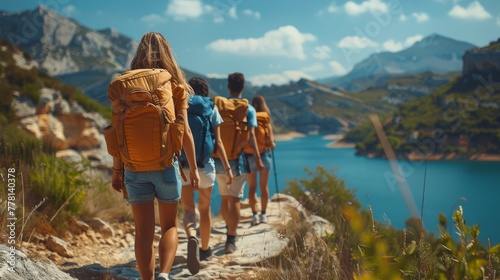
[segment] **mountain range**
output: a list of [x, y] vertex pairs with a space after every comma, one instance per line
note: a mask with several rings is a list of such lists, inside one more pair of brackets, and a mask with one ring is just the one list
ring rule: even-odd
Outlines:
[[413, 74], [428, 72], [440, 74], [451, 72], [457, 72], [462, 70], [462, 57], [467, 50], [475, 48], [477, 46], [468, 43], [454, 40], [437, 34], [433, 34], [425, 38], [408, 48], [398, 52], [383, 52], [374, 54], [357, 64], [350, 72], [343, 76], [338, 78], [331, 78], [326, 80], [326, 84], [331, 86], [342, 87], [349, 91], [359, 91], [364, 89], [363, 79], [379, 75], [390, 75]]

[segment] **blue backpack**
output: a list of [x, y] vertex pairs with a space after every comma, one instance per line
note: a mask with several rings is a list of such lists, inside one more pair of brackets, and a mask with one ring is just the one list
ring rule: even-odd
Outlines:
[[[210, 119], [214, 108], [214, 103], [212, 99], [198, 95], [192, 95], [188, 102], [189, 107], [188, 110], [188, 122], [193, 135], [196, 155], [197, 166], [200, 168], [204, 168], [204, 164], [213, 153], [215, 145], [215, 141]], [[187, 166], [187, 159], [184, 152], [179, 159], [182, 166]]]

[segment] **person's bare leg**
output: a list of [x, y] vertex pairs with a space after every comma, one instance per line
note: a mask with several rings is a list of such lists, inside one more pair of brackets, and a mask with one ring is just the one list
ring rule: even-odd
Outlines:
[[178, 202], [171, 203], [167, 203], [159, 201], [158, 200], [161, 231], [162, 235], [158, 247], [160, 268], [160, 272], [170, 273], [170, 271], [174, 261], [178, 245], [177, 217]]
[[131, 206], [135, 224], [135, 244], [134, 246], [137, 265], [142, 279], [149, 280], [153, 280], [154, 278], [155, 258], [153, 246], [155, 223], [154, 202], [149, 202], [147, 203], [132, 204]]
[[228, 222], [230, 209], [229, 208], [229, 198], [231, 197], [223, 195], [222, 197], [221, 195], [221, 207], [220, 212], [227, 226]]
[[256, 171], [252, 172], [247, 174], [247, 181], [249, 186], [248, 195], [248, 196], [250, 207], [253, 213], [257, 212], [257, 208], [256, 206], [257, 202], [256, 189], [257, 188]]
[[226, 222], [228, 229], [227, 234], [236, 236], [237, 234], [237, 227], [239, 222], [240, 216], [240, 198], [238, 197], [233, 197], [229, 196], [227, 197], [228, 205], [228, 209], [227, 218], [228, 218]]
[[261, 197], [261, 211], [266, 211], [269, 198], [269, 194], [268, 179], [270, 172], [268, 171], [261, 171], [259, 174]]
[[182, 189], [181, 201], [184, 213], [183, 221], [185, 230], [188, 238], [193, 236], [196, 237], [196, 220], [194, 194], [194, 189], [190, 186], [183, 186]]
[[209, 244], [211, 228], [211, 216], [210, 203], [211, 199], [212, 187], [208, 188], [198, 189], [199, 201], [199, 206], [200, 220], [200, 226], [201, 248], [206, 251], [209, 247]]

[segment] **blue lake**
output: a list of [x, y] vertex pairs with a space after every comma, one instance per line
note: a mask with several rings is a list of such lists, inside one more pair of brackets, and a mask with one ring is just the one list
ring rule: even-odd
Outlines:
[[[451, 216], [453, 212], [460, 204], [463, 208], [467, 225], [479, 224], [480, 238], [484, 244], [489, 237], [493, 244], [500, 244], [500, 217], [497, 213], [497, 204], [500, 197], [500, 162], [460, 161], [421, 161], [417, 162], [401, 162], [400, 166], [403, 171], [419, 216], [423, 205], [423, 216], [425, 229], [430, 232], [438, 232], [438, 218], [439, 212], [445, 214], [448, 220], [448, 231], [455, 233]], [[398, 186], [393, 179], [391, 166], [387, 160], [379, 159], [372, 159], [361, 156], [356, 156], [353, 148], [332, 148], [326, 147], [332, 140], [325, 140], [319, 135], [278, 142], [275, 150], [278, 187], [281, 193], [287, 186], [286, 182], [298, 178], [307, 178], [304, 167], [314, 170], [316, 166], [320, 165], [330, 170], [334, 169], [337, 177], [345, 181], [347, 187], [356, 191], [357, 197], [365, 208], [372, 207], [375, 219], [381, 222], [389, 223], [399, 229], [404, 228], [406, 219], [411, 216], [411, 212]], [[219, 212], [220, 196], [215, 186], [212, 196], [212, 208], [215, 215]], [[270, 172], [269, 189], [272, 196], [276, 191], [274, 172]]]

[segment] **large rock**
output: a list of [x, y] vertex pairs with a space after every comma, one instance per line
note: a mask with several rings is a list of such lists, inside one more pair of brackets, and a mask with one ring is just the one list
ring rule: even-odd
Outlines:
[[74, 160], [78, 158], [74, 152], [91, 161], [93, 166], [102, 167], [108, 167], [112, 165], [112, 159], [107, 153], [105, 140], [101, 130], [108, 125], [108, 121], [99, 114], [94, 112], [91, 113], [87, 112], [76, 102], [72, 104], [62, 98], [60, 92], [43, 87], [40, 91], [41, 96], [38, 104], [34, 104], [31, 100], [23, 96], [22, 92], [16, 94], [13, 103], [16, 113], [20, 120], [19, 123], [24, 129], [36, 137], [52, 144], [58, 151], [59, 157], [68, 158]]
[[73, 253], [71, 249], [69, 249], [68, 244], [68, 243], [61, 239], [57, 237], [53, 236], [49, 236], [46, 241], [46, 248], [54, 252], [55, 252], [61, 256], [69, 258], [73, 257]]
[[463, 67], [462, 74], [465, 76], [471, 73], [478, 72], [483, 73], [488, 72], [492, 73], [496, 72], [500, 72], [500, 38], [498, 40], [489, 44], [489, 45], [482, 48], [476, 48], [466, 51], [463, 57]]
[[29, 259], [22, 251], [16, 250], [10, 250], [10, 248], [0, 243], [0, 279], [17, 280], [38, 279], [65, 280], [76, 279], [58, 269], [53, 263], [46, 261], [34, 261]]

